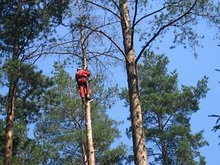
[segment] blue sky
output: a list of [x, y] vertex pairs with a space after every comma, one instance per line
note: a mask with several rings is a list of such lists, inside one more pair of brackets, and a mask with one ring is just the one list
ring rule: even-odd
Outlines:
[[214, 70], [220, 68], [220, 47], [216, 45], [218, 45], [219, 41], [215, 40], [215, 32], [211, 31], [210, 27], [205, 25], [206, 24], [201, 24], [201, 27], [198, 29], [201, 34], [206, 34], [206, 37], [199, 42], [205, 47], [201, 48], [197, 48], [198, 57], [195, 58], [191, 49], [184, 49], [180, 47], [173, 49], [169, 50], [169, 43], [165, 43], [159, 51], [158, 49], [158, 53], [164, 53], [168, 56], [170, 60], [169, 69], [171, 71], [177, 68], [179, 83], [180, 86], [182, 84], [187, 85], [191, 85], [195, 86], [198, 80], [202, 78], [205, 74], [208, 78], [209, 76], [208, 86], [210, 90], [207, 95], [207, 97], [201, 100], [200, 105], [200, 110], [193, 114], [191, 122], [191, 127], [193, 132], [197, 132], [204, 129], [204, 138], [209, 142], [209, 146], [205, 147], [201, 150], [202, 155], [206, 157], [207, 165], [217, 165], [220, 160], [219, 154], [220, 152], [220, 147], [218, 144], [220, 141], [218, 138], [219, 133], [214, 133], [212, 130], [213, 125], [215, 124], [216, 119], [208, 117], [208, 115], [215, 114], [220, 114], [220, 100], [219, 102], [220, 94], [220, 72]]
[[219, 60], [220, 62], [220, 47], [218, 47], [216, 42], [212, 41], [210, 38], [204, 39], [205, 46], [203, 49], [199, 49], [198, 52], [199, 56], [196, 60], [191, 53], [181, 49], [173, 50], [169, 52], [170, 64], [170, 68], [174, 69], [176, 68], [179, 75], [179, 83], [186, 85], [196, 85], [197, 80], [201, 79], [205, 75], [209, 77], [208, 87], [210, 88], [206, 98], [202, 99], [200, 103], [200, 110], [192, 116], [191, 124], [192, 128], [192, 131], [197, 132], [204, 129], [204, 135], [205, 139], [209, 142], [209, 146], [202, 149], [202, 155], [206, 157], [207, 165], [217, 165], [217, 162], [220, 162], [220, 158], [219, 156], [220, 150], [220, 146], [218, 146], [219, 141], [218, 136], [219, 133], [215, 133], [211, 131], [216, 119], [208, 117], [208, 115], [215, 114], [220, 114], [220, 100], [219, 102], [220, 94], [220, 72], [216, 72], [215, 69], [220, 67]]
[[[206, 157], [207, 165], [217, 165], [216, 162], [220, 162], [220, 157], [218, 156], [220, 152], [220, 147], [218, 144], [220, 141], [218, 138], [219, 133], [214, 133], [212, 130], [216, 120], [217, 119], [208, 117], [208, 115], [215, 114], [219, 114], [220, 104], [219, 97], [220, 99], [220, 72], [215, 71], [215, 69], [220, 69], [220, 47], [217, 46], [220, 41], [214, 40], [216, 32], [204, 23], [201, 23], [197, 30], [200, 34], [204, 34], [207, 36], [199, 42], [205, 47], [201, 48], [196, 48], [198, 56], [197, 58], [194, 57], [192, 49], [189, 48], [185, 49], [180, 46], [174, 49], [169, 49], [171, 42], [170, 33], [164, 38], [162, 43], [156, 42], [155, 41], [153, 49], [156, 54], [164, 54], [169, 57], [170, 62], [168, 66], [169, 71], [177, 70], [178, 75], [179, 85], [189, 85], [196, 86], [197, 81], [201, 79], [205, 74], [209, 79], [208, 86], [210, 90], [207, 95], [207, 97], [201, 100], [200, 105], [200, 110], [193, 115], [191, 120], [192, 132], [197, 132], [204, 129], [204, 138], [209, 142], [209, 146], [205, 147], [201, 149], [202, 155]], [[125, 129], [129, 127], [131, 123], [126, 119], [129, 115], [129, 110], [123, 106], [123, 101], [119, 101], [113, 109], [109, 110], [108, 113], [113, 119], [120, 121], [124, 121], [124, 124], [119, 127], [122, 134], [122, 138], [115, 143], [122, 142], [130, 146], [132, 145], [131, 139], [128, 139], [125, 134]], [[118, 67], [116, 73], [112, 79], [121, 86], [127, 87], [126, 75], [125, 68], [122, 67]], [[53, 68], [51, 61], [54, 59], [52, 57], [48, 57], [44, 59], [40, 59], [37, 63], [40, 69], [44, 69], [43, 70], [45, 74], [49, 74]], [[73, 76], [76, 72], [74, 70], [70, 70], [70, 74]], [[136, 53], [138, 48], [142, 45], [136, 45], [137, 46]], [[157, 46], [160, 49], [156, 49]]]
[[[200, 43], [205, 47], [201, 48], [197, 48], [198, 57], [195, 58], [191, 49], [190, 48], [184, 49], [180, 46], [174, 49], [169, 49], [170, 44], [168, 38], [161, 44], [155, 45], [161, 47], [157, 51], [155, 48], [155, 53], [161, 54], [165, 54], [169, 58], [170, 62], [168, 66], [169, 71], [177, 70], [178, 74], [179, 85], [189, 85], [196, 86], [197, 81], [205, 76], [209, 77], [208, 86], [210, 89], [207, 94], [206, 98], [200, 100], [200, 110], [192, 115], [191, 123], [192, 133], [198, 132], [204, 129], [204, 137], [208, 142], [210, 146], [203, 147], [201, 150], [202, 155], [206, 158], [207, 165], [217, 165], [220, 160], [219, 154], [220, 152], [220, 145], [218, 145], [220, 139], [218, 138], [219, 132], [213, 132], [212, 129], [215, 124], [216, 118], [207, 117], [209, 115], [216, 114], [220, 114], [220, 100], [219, 102], [220, 94], [220, 72], [215, 71], [215, 69], [220, 69], [220, 47], [216, 45], [218, 45], [219, 41], [215, 39], [215, 32], [210, 30], [210, 27], [203, 24], [199, 29], [200, 33], [208, 34]], [[111, 117], [117, 120], [124, 120], [124, 124], [120, 128], [123, 134], [125, 133], [125, 129], [129, 127], [130, 123], [126, 120], [129, 115], [128, 109], [123, 107], [123, 102], [119, 102], [115, 108], [109, 112]], [[120, 82], [122, 82], [126, 85], [126, 73], [122, 67], [119, 71], [118, 76], [122, 78]], [[127, 139], [125, 135], [123, 135], [121, 141], [131, 145], [132, 143], [131, 139]]]
[[[192, 132], [197, 132], [204, 129], [204, 138], [209, 142], [209, 146], [201, 148], [202, 155], [206, 157], [207, 165], [217, 165], [216, 162], [220, 162], [220, 156], [219, 158], [220, 149], [218, 136], [219, 132], [215, 133], [211, 130], [214, 125], [216, 120], [217, 119], [208, 117], [208, 115], [215, 114], [219, 114], [220, 104], [219, 97], [220, 99], [220, 72], [215, 71], [215, 69], [220, 68], [220, 53], [220, 47], [216, 45], [218, 45], [218, 41], [212, 39], [216, 36], [214, 36], [214, 32], [210, 32], [210, 34], [204, 39], [200, 42], [204, 45], [204, 48], [197, 48], [198, 57], [196, 58], [193, 56], [193, 52], [189, 49], [184, 49], [180, 47], [173, 49], [169, 49], [169, 42], [162, 43], [159, 49], [154, 52], [160, 54], [164, 54], [169, 57], [170, 62], [168, 66], [169, 71], [174, 71], [172, 70], [177, 69], [178, 74], [179, 84], [195, 86], [198, 80], [199, 80], [205, 75], [209, 77], [208, 87], [210, 88], [206, 98], [202, 99], [200, 103], [200, 110], [193, 115], [191, 120]], [[108, 113], [112, 118], [118, 121], [124, 121], [124, 124], [119, 127], [122, 135], [122, 138], [115, 143], [123, 142], [129, 146], [132, 146], [132, 141], [126, 137], [125, 132], [126, 128], [130, 127], [130, 122], [126, 120], [129, 115], [129, 110], [123, 106], [123, 101], [119, 101], [113, 109], [109, 110]], [[127, 86], [125, 69], [122, 67], [117, 69], [117, 71], [115, 75], [114, 80], [122, 86], [128, 87]], [[47, 63], [53, 59], [50, 57], [41, 60], [37, 62], [39, 68], [43, 70], [45, 74], [49, 74], [53, 68], [51, 64]], [[210, 29], [207, 26], [201, 27], [202, 33]], [[74, 70], [72, 70], [70, 75], [75, 75]]]
[[[195, 86], [198, 80], [202, 78], [205, 75], [209, 77], [209, 81], [208, 86], [210, 90], [207, 95], [207, 97], [201, 100], [200, 105], [200, 110], [192, 116], [191, 124], [193, 132], [197, 132], [204, 129], [204, 138], [209, 142], [209, 146], [205, 147], [201, 149], [202, 155], [206, 157], [207, 165], [218, 165], [217, 162], [220, 162], [220, 145], [218, 145], [220, 139], [218, 138], [219, 132], [216, 133], [212, 131], [212, 129], [215, 123], [216, 119], [208, 117], [208, 115], [215, 114], [220, 114], [220, 72], [216, 72], [215, 69], [220, 69], [220, 47], [216, 45], [220, 42], [212, 39], [215, 38], [215, 33], [208, 27], [202, 24], [199, 28], [200, 33], [206, 34], [206, 38], [201, 41], [201, 43], [205, 47], [196, 49], [199, 57], [195, 58], [191, 49], [183, 49], [181, 46], [175, 49], [169, 49], [170, 43], [171, 43], [169, 38], [165, 38], [162, 43], [157, 43], [154, 48], [159, 47], [161, 49], [155, 49], [155, 53], [164, 54], [169, 57], [170, 62], [169, 65], [169, 70], [172, 71], [175, 69], [177, 69], [179, 81], [179, 85], [183, 84], [186, 85], [191, 85]], [[129, 114], [129, 110], [123, 106], [123, 101], [119, 101], [115, 107], [108, 111], [108, 114], [114, 119], [120, 121], [124, 121], [124, 124], [119, 127], [122, 135], [122, 138], [115, 143], [123, 142], [131, 147], [132, 141], [126, 137], [125, 133], [125, 129], [129, 127], [131, 122], [127, 121]], [[48, 57], [44, 59], [41, 59], [36, 63], [40, 69], [42, 69], [45, 74], [49, 74], [53, 68], [52, 63], [53, 57]], [[128, 87], [127, 86], [125, 69], [122, 67], [117, 69], [117, 73], [115, 76], [114, 80], [122, 86]], [[74, 71], [70, 71], [72, 76], [75, 74]]]

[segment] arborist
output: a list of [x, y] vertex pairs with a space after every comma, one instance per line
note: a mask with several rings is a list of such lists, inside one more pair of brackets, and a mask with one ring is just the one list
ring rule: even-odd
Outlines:
[[87, 100], [91, 102], [92, 101], [91, 96], [92, 90], [91, 90], [89, 82], [88, 77], [90, 77], [90, 73], [87, 69], [77, 68], [77, 73], [76, 71], [75, 79], [76, 79], [79, 90], [80, 95], [82, 99], [82, 100], [84, 104], [86, 99]]

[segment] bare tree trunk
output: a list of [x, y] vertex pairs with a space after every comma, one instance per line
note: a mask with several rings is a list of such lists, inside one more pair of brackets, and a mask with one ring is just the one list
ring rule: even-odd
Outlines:
[[133, 146], [135, 162], [136, 165], [147, 165], [147, 155], [145, 143], [145, 137], [143, 128], [142, 113], [141, 105], [138, 87], [138, 83], [137, 79], [136, 70], [134, 66], [134, 64], [127, 63], [127, 72], [128, 80], [129, 96], [130, 106], [131, 120], [132, 128]]
[[6, 165], [10, 165], [11, 163], [12, 155], [13, 141], [14, 129], [13, 131], [14, 125], [14, 119], [15, 103], [15, 99], [16, 87], [13, 83], [11, 86], [10, 84], [9, 90], [8, 107], [7, 113], [6, 126], [6, 140], [5, 149], [4, 160], [3, 164]]
[[[89, 102], [86, 98], [85, 104], [86, 102], [85, 109], [85, 115], [86, 127], [86, 131], [88, 150], [87, 156], [88, 160], [88, 165], [95, 165], [95, 157], [93, 141], [92, 130], [91, 114], [91, 110], [90, 101]], [[85, 43], [86, 44], [85, 38], [84, 23], [83, 16], [80, 9], [79, 8], [80, 14], [80, 22], [81, 26], [80, 28], [81, 42], [82, 60], [82, 65], [83, 69], [87, 69], [86, 49]], [[86, 95], [88, 96], [87, 93]]]
[[130, 111], [131, 115], [132, 133], [133, 140], [134, 160], [136, 165], [147, 165], [147, 155], [145, 143], [145, 137], [143, 128], [142, 113], [140, 97], [139, 93], [138, 80], [135, 61], [135, 54], [132, 42], [132, 29], [130, 23], [129, 9], [128, 8], [127, 0], [122, 0], [121, 2], [120, 0], [120, 5], [121, 22], [123, 37], [124, 47], [126, 59], [126, 63], [127, 77], [129, 91]]
[[88, 150], [88, 164], [91, 165], [95, 165], [95, 155], [93, 141], [92, 130], [91, 115], [91, 109], [90, 102], [87, 102], [85, 107], [86, 111], [86, 116], [85, 114], [86, 122], [86, 132], [87, 136]]
[[81, 27], [80, 31], [81, 35], [81, 44], [82, 58], [82, 65], [83, 69], [87, 69], [87, 63], [86, 54], [85, 39], [85, 33], [84, 28], [83, 30], [84, 25], [82, 21], [82, 18], [81, 20]]

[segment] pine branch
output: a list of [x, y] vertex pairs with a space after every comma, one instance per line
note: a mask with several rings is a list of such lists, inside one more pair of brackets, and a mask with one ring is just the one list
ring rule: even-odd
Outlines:
[[180, 20], [184, 17], [190, 13], [190, 12], [195, 6], [198, 0], [195, 0], [192, 6], [183, 14], [177, 18], [168, 23], [161, 27], [159, 29], [148, 42], [144, 45], [142, 49], [138, 55], [135, 61], [136, 65], [138, 61], [141, 57], [145, 50], [150, 44], [152, 42], [156, 39], [154, 38], [157, 38], [162, 31], [173, 24]]
[[[115, 13], [111, 10], [101, 5], [91, 1], [87, 0], [85, 1], [93, 5], [103, 9], [104, 10], [109, 12], [115, 16], [120, 20], [121, 20], [120, 16]], [[115, 4], [115, 3], [114, 2], [114, 4]]]

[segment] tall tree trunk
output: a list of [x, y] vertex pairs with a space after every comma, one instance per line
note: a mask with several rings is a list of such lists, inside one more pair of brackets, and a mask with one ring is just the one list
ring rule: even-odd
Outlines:
[[[91, 112], [90, 100], [89, 102], [86, 98], [85, 105], [85, 115], [86, 127], [86, 131], [88, 147], [88, 157], [87, 155], [88, 161], [88, 165], [95, 165], [95, 157], [94, 148], [92, 132]], [[80, 28], [81, 42], [82, 60], [82, 65], [83, 69], [87, 69], [86, 49], [85, 42], [86, 44], [85, 38], [84, 23], [83, 16], [81, 12], [81, 9], [79, 9], [80, 13], [80, 23], [81, 27]]]
[[88, 150], [88, 164], [91, 165], [95, 165], [95, 156], [94, 147], [93, 140], [92, 131], [91, 116], [91, 109], [90, 102], [87, 101], [86, 104], [85, 108], [86, 110], [86, 116], [85, 114], [86, 118], [85, 116], [86, 120], [86, 132], [87, 136]]
[[15, 104], [15, 100], [16, 86], [15, 84], [11, 84], [9, 88], [8, 106], [7, 114], [6, 125], [6, 138], [5, 149], [4, 160], [3, 164], [6, 165], [10, 165], [11, 163], [12, 155], [13, 141], [14, 129], [13, 131], [14, 125], [14, 118]]
[[124, 47], [126, 59], [126, 63], [127, 77], [129, 91], [130, 111], [131, 116], [132, 132], [133, 141], [134, 159], [136, 165], [147, 165], [147, 155], [145, 143], [145, 137], [143, 128], [142, 113], [140, 97], [139, 93], [138, 80], [135, 61], [135, 54], [132, 42], [132, 31], [130, 23], [130, 18], [129, 13], [128, 4], [127, 0], [121, 0], [120, 2], [120, 6], [121, 12], [120, 10], [121, 18], [121, 22], [123, 37]]
[[[18, 80], [18, 79], [17, 75], [9, 73], [7, 74], [11, 74], [7, 77], [9, 77], [9, 90], [7, 114], [6, 121], [6, 130], [5, 134], [6, 138], [5, 146], [5, 150], [3, 164], [6, 165], [11, 165], [13, 146], [14, 125], [14, 121], [15, 115], [14, 117], [15, 109], [15, 103], [16, 91], [16, 87]], [[15, 38], [14, 37], [15, 44], [14, 42], [14, 47], [13, 51], [12, 60], [13, 61], [17, 60], [19, 57], [19, 47], [18, 43], [19, 39]], [[14, 19], [15, 21], [15, 25], [18, 26], [18, 18], [20, 17], [22, 10], [22, 0], [19, 0], [17, 6], [17, 11]], [[14, 73], [16, 73], [15, 71]]]

